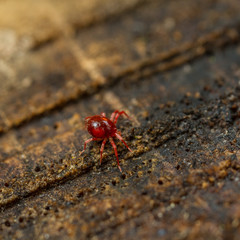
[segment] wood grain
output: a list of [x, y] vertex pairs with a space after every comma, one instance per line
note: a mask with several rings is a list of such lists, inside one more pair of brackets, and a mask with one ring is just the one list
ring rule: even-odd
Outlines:
[[[13, 1], [0, 1], [0, 192], [0, 239], [239, 239], [240, 208], [239, 200], [240, 190], [239, 183], [240, 155], [239, 151], [240, 47], [240, 33], [239, 4], [236, 0], [202, 1], [153, 1], [134, 0], [130, 1], [48, 1], [34, 2], [25, 0], [20, 3]], [[122, 144], [116, 140], [123, 174], [119, 173], [112, 148], [107, 144], [103, 156], [103, 164], [99, 165], [100, 142], [91, 143], [84, 154], [80, 155], [84, 141], [89, 137], [84, 127], [84, 118], [104, 111], [109, 116], [114, 109], [124, 110], [131, 114], [132, 122], [120, 117], [118, 126], [133, 152], [128, 152]]]

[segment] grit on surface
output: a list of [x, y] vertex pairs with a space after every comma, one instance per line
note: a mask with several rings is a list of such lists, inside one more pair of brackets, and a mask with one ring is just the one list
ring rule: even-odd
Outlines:
[[[97, 0], [71, 1], [57, 0], [30, 1], [2, 0], [0, 4], [0, 215], [0, 239], [164, 239], [168, 240], [203, 239], [215, 240], [240, 239], [240, 140], [239, 136], [240, 112], [240, 6], [238, 0], [186, 0], [182, 1], [174, 0]], [[132, 122], [120, 117], [117, 126], [133, 152], [129, 152], [121, 142], [116, 140], [123, 175], [118, 170], [114, 152], [108, 141], [104, 150], [103, 163], [99, 165], [101, 142], [90, 143], [88, 149], [80, 156], [84, 142], [89, 136], [84, 125], [84, 118], [104, 112], [109, 116], [116, 109], [126, 111], [132, 118]]]

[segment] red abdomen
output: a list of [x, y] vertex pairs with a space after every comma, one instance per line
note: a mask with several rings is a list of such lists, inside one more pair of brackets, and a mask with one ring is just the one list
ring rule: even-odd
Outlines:
[[94, 137], [97, 138], [106, 138], [115, 136], [117, 129], [114, 123], [109, 119], [105, 117], [98, 115], [97, 115], [87, 118], [86, 119], [86, 124], [88, 132]]

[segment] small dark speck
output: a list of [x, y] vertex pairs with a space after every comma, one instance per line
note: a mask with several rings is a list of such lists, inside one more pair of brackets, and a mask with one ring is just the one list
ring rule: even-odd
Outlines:
[[158, 184], [161, 185], [163, 185], [163, 181], [162, 180], [158, 180]]
[[180, 169], [180, 165], [177, 165], [176, 168], [178, 171]]
[[36, 166], [34, 170], [36, 171], [34, 172], [39, 172], [41, 170], [39, 166]]
[[82, 198], [84, 196], [84, 192], [82, 191], [78, 193], [77, 196], [78, 198]]
[[147, 195], [147, 191], [145, 190], [143, 190], [141, 194], [143, 195]]
[[5, 221], [5, 226], [10, 227], [11, 225], [9, 221], [7, 221], [9, 220]]
[[126, 174], [123, 173], [121, 177], [122, 177], [123, 180], [126, 179]]

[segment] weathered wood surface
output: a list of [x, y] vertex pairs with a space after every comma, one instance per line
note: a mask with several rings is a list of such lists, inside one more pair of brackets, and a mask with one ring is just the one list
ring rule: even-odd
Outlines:
[[[240, 85], [240, 7], [238, 0], [200, 1], [133, 0], [35, 1], [26, 0], [20, 1], [0, 1], [0, 199], [1, 216], [0, 221], [0, 235], [2, 239], [212, 239], [240, 239], [240, 153], [239, 149]], [[122, 144], [117, 143], [123, 175], [118, 170], [113, 151], [108, 144], [105, 149], [103, 163], [99, 167], [99, 153], [100, 143], [92, 143], [84, 154], [80, 156], [84, 140], [89, 137], [84, 127], [84, 117], [98, 114], [103, 111], [109, 114], [115, 109], [124, 110], [131, 114], [133, 122], [120, 118], [118, 126], [133, 152], [128, 152]]]

